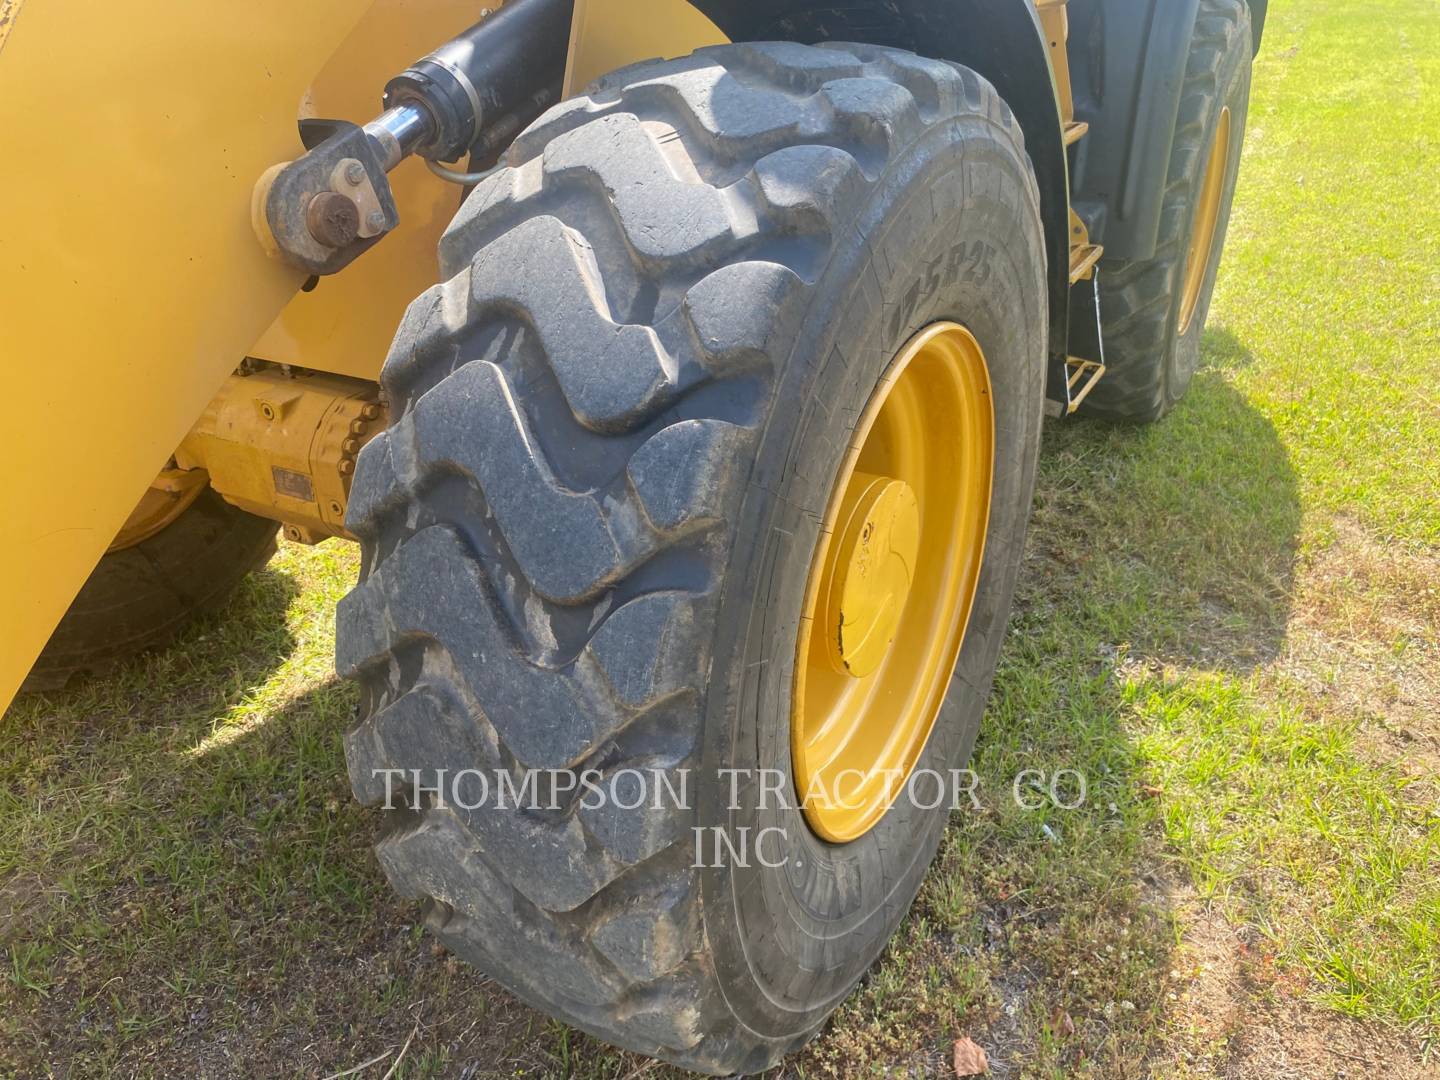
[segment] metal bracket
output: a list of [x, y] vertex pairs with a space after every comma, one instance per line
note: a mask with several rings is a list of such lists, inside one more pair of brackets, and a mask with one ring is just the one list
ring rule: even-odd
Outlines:
[[1089, 304], [1078, 295], [1073, 306], [1070, 333], [1070, 346], [1078, 355], [1052, 357], [1047, 385], [1046, 416], [1059, 417], [1072, 415], [1106, 371], [1099, 294], [1099, 269], [1097, 265], [1091, 268], [1091, 275], [1074, 285], [1074, 292], [1082, 294], [1087, 288], [1092, 295]]
[[1068, 376], [1066, 385], [1068, 401], [1066, 408], [1067, 414], [1073, 414], [1090, 391], [1106, 371], [1106, 367], [1101, 363], [1071, 356], [1066, 358]]
[[1103, 342], [1103, 324], [1101, 318], [1099, 278], [1100, 272], [1097, 265], [1088, 280], [1093, 295], [1095, 335], [1094, 346], [1099, 359], [1090, 360], [1075, 356], [1066, 356], [1067, 377], [1066, 386], [1067, 404], [1066, 408], [1067, 414], [1073, 414], [1106, 371]]
[[301, 158], [272, 167], [257, 182], [251, 213], [256, 232], [266, 249], [312, 275], [327, 275], [340, 271], [399, 223], [398, 211], [378, 148], [360, 126], [342, 121], [310, 121], [302, 134], [309, 148]]
[[1069, 211], [1071, 248], [1069, 273], [1071, 286], [1080, 281], [1091, 277], [1104, 251], [1103, 247], [1091, 242], [1088, 229], [1083, 220], [1073, 208]]

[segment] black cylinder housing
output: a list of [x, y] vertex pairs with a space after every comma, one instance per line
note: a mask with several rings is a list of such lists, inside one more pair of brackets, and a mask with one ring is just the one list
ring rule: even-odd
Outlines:
[[513, 0], [389, 81], [385, 88], [384, 104], [388, 109], [410, 104], [424, 109], [431, 118], [431, 135], [416, 151], [429, 160], [455, 161], [465, 154], [486, 125], [520, 107], [538, 91], [563, 79], [574, 0]]

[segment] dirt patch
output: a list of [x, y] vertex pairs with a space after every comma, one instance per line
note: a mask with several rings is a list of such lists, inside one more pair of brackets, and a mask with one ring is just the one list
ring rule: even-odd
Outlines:
[[13, 874], [0, 885], [0, 943], [7, 941], [21, 926], [21, 919], [27, 910], [38, 901], [45, 888], [39, 876], [22, 870]]
[[1173, 898], [1186, 930], [1172, 970], [1164, 1050], [1150, 1063], [1149, 1076], [1235, 1080], [1302, 1080], [1378, 1078], [1389, 1080], [1434, 1080], [1440, 1076], [1440, 1064], [1425, 1061], [1418, 1041], [1380, 1025], [1359, 1021], [1313, 1004], [1306, 998], [1310, 988], [1303, 974], [1281, 968], [1263, 938], [1250, 929], [1231, 925], [1219, 912], [1198, 902], [1191, 893]]
[[1284, 649], [1268, 674], [1300, 690], [1318, 708], [1358, 719], [1363, 737], [1379, 757], [1396, 762], [1419, 776], [1440, 776], [1440, 554], [1384, 543], [1350, 519], [1340, 518], [1332, 544], [1311, 557], [1300, 576]]

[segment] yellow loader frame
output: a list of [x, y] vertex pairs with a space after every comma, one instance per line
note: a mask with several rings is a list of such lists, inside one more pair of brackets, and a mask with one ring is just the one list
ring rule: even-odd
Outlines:
[[[0, 709], [6, 706], [104, 552], [163, 524], [165, 507], [195, 494], [200, 476], [235, 506], [284, 522], [286, 538], [307, 543], [344, 533], [345, 504], [356, 452], [386, 421], [377, 378], [405, 307], [437, 279], [436, 245], [461, 200], [461, 189], [430, 174], [420, 159], [403, 160], [388, 178], [401, 224], [343, 272], [311, 279], [267, 245], [262, 177], [302, 155], [297, 121], [316, 117], [363, 123], [374, 115], [384, 78], [492, 13], [475, 0], [261, 0], [239, 7], [189, 0], [138, 0], [126, 5], [83, 5], [74, 0], [0, 0], [0, 214], [0, 312], [7, 376], [3, 495], [10, 512], [0, 527]], [[1021, 50], [989, 74], [1007, 84], [1041, 182], [1050, 271], [1052, 405], [1073, 411], [1104, 368], [1067, 355], [1069, 288], [1092, 277], [1101, 251], [1070, 206], [1065, 150], [1087, 132], [1074, 117], [1067, 51], [1067, 0], [949, 0], [958, 19], [983, 20]], [[562, 93], [639, 59], [677, 56], [730, 38], [689, 0], [575, 0]], [[738, 0], [692, 0], [715, 11], [765, 13]]]
[[[374, 382], [405, 305], [436, 279], [435, 244], [459, 203], [460, 190], [428, 174], [420, 160], [406, 161], [391, 177], [403, 224], [374, 252], [304, 293], [305, 274], [263, 251], [252, 226], [251, 191], [266, 168], [300, 155], [296, 120], [305, 114], [365, 120], [375, 112], [382, 79], [476, 21], [482, 6], [459, 0], [258, 0], [240, 6], [172, 0], [97, 5], [65, 0], [5, 0], [0, 5], [0, 207], [0, 321], [7, 377], [3, 503], [11, 509], [0, 529], [0, 709], [10, 700], [72, 599], [147, 490], [245, 356]], [[684, 0], [582, 0], [576, 5], [566, 86], [631, 62], [725, 41], [725, 36]]]

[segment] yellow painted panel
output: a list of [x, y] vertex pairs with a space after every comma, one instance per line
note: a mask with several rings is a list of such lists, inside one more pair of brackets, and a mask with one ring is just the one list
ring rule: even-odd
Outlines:
[[706, 17], [684, 0], [576, 0], [569, 61], [565, 84], [565, 96], [572, 95], [599, 76], [634, 62], [657, 57], [671, 58], [684, 55], [703, 46], [727, 43], [729, 39]]
[[[441, 234], [459, 207], [462, 189], [432, 175], [418, 159], [410, 159], [390, 174], [401, 218], [400, 227], [338, 275], [323, 278], [312, 292], [298, 293], [249, 352], [254, 357], [362, 378], [377, 379], [395, 329], [408, 303], [437, 280], [436, 248]], [[311, 115], [363, 123], [380, 113], [383, 82], [474, 23], [482, 6], [473, 0], [376, 0], [316, 80], [308, 106]]]
[[[339, 275], [322, 279], [313, 291], [297, 295], [249, 352], [255, 357], [356, 377], [377, 379], [395, 329], [408, 303], [437, 280], [436, 248], [441, 235], [458, 208], [462, 190], [433, 176], [420, 161], [411, 159], [390, 174], [401, 217], [401, 227]], [[314, 115], [363, 122], [379, 112], [378, 92], [385, 79], [474, 23], [479, 8], [470, 0], [377, 0], [318, 78], [310, 99]], [[682, 55], [704, 45], [726, 42], [724, 35], [685, 0], [577, 0], [568, 84], [582, 85], [602, 73], [648, 57]]]
[[266, 257], [252, 233], [249, 197], [262, 170], [300, 152], [294, 119], [303, 93], [366, 9], [365, 0], [249, 0], [242, 4], [178, 0], [128, 0], [124, 3], [42, 0], [11, 21], [0, 59], [0, 208], [0, 338], [6, 389], [0, 479], [0, 704], [4, 707], [68, 604], [141, 495], [243, 353], [290, 299], [301, 275]]
[[3, 48], [15, 20], [18, 16], [23, 0], [0, 0], [0, 50]]

